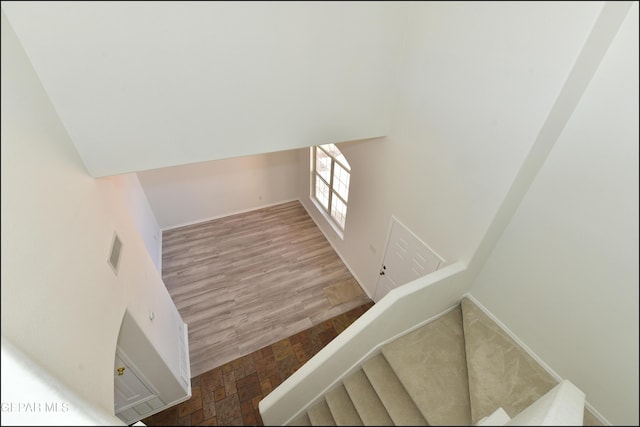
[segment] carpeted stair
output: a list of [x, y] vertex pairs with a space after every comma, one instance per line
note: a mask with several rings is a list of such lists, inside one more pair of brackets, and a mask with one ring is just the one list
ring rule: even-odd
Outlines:
[[[393, 341], [383, 347], [381, 352], [363, 363], [359, 370], [349, 375], [307, 411], [291, 421], [289, 425], [480, 425], [501, 425], [530, 405], [558, 384], [541, 366], [524, 351], [496, 324], [468, 299], [464, 297], [459, 306], [432, 322]], [[598, 424], [595, 418], [585, 410], [585, 420], [591, 425]]]

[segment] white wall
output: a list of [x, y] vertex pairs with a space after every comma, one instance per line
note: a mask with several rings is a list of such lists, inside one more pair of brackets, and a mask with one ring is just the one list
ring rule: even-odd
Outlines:
[[389, 131], [390, 99], [398, 51], [397, 5], [391, 2], [37, 2], [4, 2], [2, 6], [25, 48], [58, 113], [92, 176], [104, 176], [195, 162], [290, 149], [324, 143], [384, 135]]
[[81, 426], [94, 425], [126, 425], [112, 414], [86, 403], [84, 399], [70, 390], [11, 344], [3, 335], [2, 337], [1, 358], [2, 374], [1, 378], [2, 388], [2, 425], [31, 425], [68, 426], [77, 425]]
[[124, 193], [126, 197], [126, 202], [133, 220], [158, 271], [161, 272], [161, 268], [162, 256], [161, 258], [162, 236], [160, 227], [136, 174], [126, 174], [118, 177], [121, 184], [118, 186], [120, 191]]
[[473, 2], [464, 4], [452, 2], [414, 2], [410, 8], [405, 28], [406, 43], [394, 121], [388, 138], [338, 144], [353, 168], [344, 240], [340, 239], [309, 201], [308, 155], [301, 155], [300, 198], [363, 286], [373, 295], [392, 213], [448, 262], [469, 262], [494, 217], [546, 119], [602, 7], [599, 2]]
[[[1, 315], [2, 335], [50, 374], [100, 410], [113, 413], [114, 395], [113, 372], [116, 343], [125, 308], [135, 318], [174, 376], [179, 376], [178, 353], [178, 329], [181, 319], [148, 253], [128, 209], [126, 183], [117, 177], [95, 180], [88, 175], [75, 148], [50, 102], [14, 32], [2, 12], [2, 135], [1, 154], [2, 238]], [[117, 277], [106, 262], [115, 230], [123, 242], [119, 272]], [[12, 399], [11, 392], [3, 390], [3, 401]], [[152, 324], [148, 318], [149, 309], [156, 314]]]
[[278, 203], [297, 199], [298, 156], [296, 150], [279, 152], [206, 162], [140, 172], [137, 175], [161, 227], [165, 229], [203, 221]]
[[636, 1], [559, 139], [471, 289], [473, 295], [562, 377], [570, 380], [586, 393], [586, 400], [614, 425], [638, 425], [638, 320], [638, 191], [638, 72], [638, 5]]
[[384, 344], [390, 342], [409, 331], [423, 325], [457, 305], [465, 292], [469, 281], [467, 269], [461, 263], [453, 263], [429, 275], [421, 277], [403, 286], [392, 290], [358, 319], [346, 330], [324, 347], [309, 361], [258, 403], [265, 425], [285, 425], [319, 399], [329, 390], [339, 384], [342, 378], [358, 369], [363, 361], [380, 351]]

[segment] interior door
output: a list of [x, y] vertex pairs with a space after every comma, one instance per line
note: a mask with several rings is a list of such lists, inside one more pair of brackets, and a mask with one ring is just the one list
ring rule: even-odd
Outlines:
[[126, 363], [117, 352], [115, 357], [114, 380], [114, 405], [116, 414], [155, 397], [157, 395], [135, 374], [130, 365]]
[[374, 301], [378, 301], [391, 290], [432, 272], [437, 270], [443, 261], [437, 254], [394, 217], [392, 217], [391, 228], [374, 296]]

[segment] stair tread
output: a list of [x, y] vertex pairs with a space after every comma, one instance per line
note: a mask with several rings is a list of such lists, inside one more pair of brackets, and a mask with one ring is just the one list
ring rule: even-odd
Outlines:
[[287, 424], [287, 425], [294, 426], [310, 426], [312, 425], [309, 417], [307, 413], [305, 412], [296, 417]]
[[312, 426], [335, 426], [336, 422], [332, 415], [332, 414], [325, 399], [322, 399], [321, 401], [308, 410], [308, 415]]
[[382, 348], [382, 353], [428, 423], [432, 425], [471, 425], [471, 417], [466, 357], [461, 310], [459, 306], [434, 321], [408, 334], [396, 339]]
[[361, 369], [344, 379], [343, 383], [348, 394], [364, 425], [383, 426], [389, 426], [394, 425], [388, 413], [373, 387], [362, 369]]
[[332, 390], [325, 395], [325, 399], [336, 423], [336, 425], [348, 425], [359, 426], [363, 425], [363, 422], [359, 415], [344, 386], [342, 384]]
[[363, 370], [375, 391], [395, 425], [427, 425], [426, 420], [418, 409], [405, 389], [382, 354], [379, 354], [363, 363]]
[[483, 418], [473, 425], [477, 426], [502, 426], [509, 422], [511, 419], [507, 413], [506, 413], [502, 407], [500, 407], [490, 415]]
[[497, 407], [503, 407], [508, 414], [518, 414], [557, 385], [557, 381], [549, 374], [490, 318], [468, 298], [462, 298], [461, 305], [465, 342], [472, 421], [476, 423], [484, 417], [490, 416]]

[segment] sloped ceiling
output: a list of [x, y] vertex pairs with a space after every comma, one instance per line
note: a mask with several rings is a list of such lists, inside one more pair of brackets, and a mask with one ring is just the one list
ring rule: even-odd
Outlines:
[[318, 144], [382, 136], [388, 132], [395, 71], [399, 61], [402, 8], [386, 2], [6, 2], [1, 5], [21, 41], [43, 85], [91, 175], [103, 176], [222, 158], [284, 150]]

